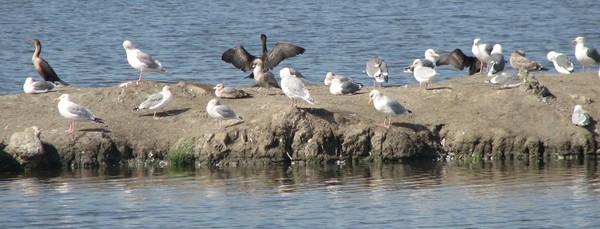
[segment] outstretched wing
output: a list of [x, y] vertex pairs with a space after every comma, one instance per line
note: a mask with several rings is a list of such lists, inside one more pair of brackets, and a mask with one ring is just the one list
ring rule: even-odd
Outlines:
[[245, 72], [252, 69], [252, 62], [256, 57], [247, 52], [244, 47], [240, 45], [229, 49], [222, 54], [222, 60], [233, 65], [237, 68]]
[[293, 57], [304, 53], [305, 49], [301, 47], [288, 43], [276, 43], [275, 45], [268, 54], [268, 59], [265, 64], [265, 68], [269, 69], [273, 69], [276, 66], [282, 61], [287, 58]]

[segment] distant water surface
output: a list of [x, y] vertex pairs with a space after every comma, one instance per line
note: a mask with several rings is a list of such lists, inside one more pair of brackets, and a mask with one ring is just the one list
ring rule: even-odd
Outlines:
[[260, 228], [461, 228], [599, 228], [598, 209], [600, 205], [600, 181], [597, 161], [587, 161], [562, 161], [552, 164], [516, 162], [468, 163], [416, 162], [386, 165], [303, 166], [299, 165], [283, 166], [209, 168], [182, 170], [154, 168], [123, 168], [53, 172], [48, 171], [31, 174], [0, 174], [0, 216], [3, 228], [96, 228], [100, 227], [123, 228]]
[[[426, 48], [433, 48], [442, 55], [458, 47], [469, 54], [473, 38], [479, 37], [488, 43], [502, 43], [506, 55], [518, 48], [525, 50], [530, 58], [551, 66], [545, 57], [550, 49], [573, 56], [574, 47], [570, 42], [575, 36], [585, 36], [588, 45], [600, 48], [600, 34], [598, 30], [598, 16], [594, 12], [600, 12], [600, 3], [584, 0], [562, 1], [460, 1], [456, 0], [412, 1], [275, 1], [269, 0], [247, 1], [105, 1], [77, 2], [58, 0], [54, 1], [8, 1], [2, 3], [0, 25], [2, 37], [0, 60], [2, 64], [0, 94], [22, 93], [22, 85], [26, 76], [37, 76], [30, 59], [34, 49], [30, 39], [40, 39], [43, 46], [42, 55], [52, 66], [62, 79], [75, 85], [87, 87], [110, 86], [138, 78], [139, 73], [128, 65], [122, 43], [126, 39], [133, 41], [136, 46], [162, 61], [168, 72], [164, 75], [153, 73], [146, 74], [145, 79], [177, 82], [182, 80], [210, 84], [222, 83], [233, 86], [254, 84], [252, 80], [242, 78], [247, 74], [220, 60], [221, 54], [229, 48], [241, 44], [254, 55], [260, 54], [260, 33], [268, 34], [268, 47], [279, 41], [290, 42], [306, 48], [305, 54], [284, 61], [273, 71], [277, 76], [281, 67], [290, 66], [297, 68], [312, 82], [320, 83], [328, 70], [348, 76], [367, 85], [372, 84], [363, 72], [367, 59], [375, 55], [384, 56], [390, 68], [390, 85], [417, 84], [416, 79], [401, 71], [416, 58], [421, 58]], [[460, 72], [450, 67], [441, 67], [439, 80], [463, 76], [468, 72]]]

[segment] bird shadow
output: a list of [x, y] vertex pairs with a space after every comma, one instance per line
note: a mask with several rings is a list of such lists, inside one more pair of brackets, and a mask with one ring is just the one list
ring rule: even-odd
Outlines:
[[[165, 111], [159, 112], [157, 113], [157, 117], [172, 116], [178, 115], [186, 112], [190, 110], [192, 108], [184, 108], [182, 109], [176, 109]], [[140, 117], [148, 116], [152, 116], [154, 115], [153, 112], [149, 112], [151, 113], [145, 114], [140, 115]]]
[[597, 122], [593, 117], [590, 117], [590, 124], [584, 127], [585, 129], [591, 133], [594, 137], [598, 137], [598, 133], [595, 131]]
[[239, 120], [234, 123], [230, 124], [224, 127], [230, 127], [239, 125], [245, 122], [245, 120]]
[[444, 87], [438, 87], [428, 88], [425, 90], [453, 90], [451, 91], [455, 90], [451, 87], [448, 87], [442, 86]]
[[81, 129], [78, 131], [87, 132], [98, 132], [107, 133], [111, 133], [111, 131], [104, 128], [83, 128], [85, 129]]
[[428, 128], [422, 125], [418, 124], [410, 123], [406, 123], [403, 122], [399, 123], [392, 123], [392, 126], [397, 127], [401, 127], [411, 129], [416, 132], [426, 131], [430, 130]]

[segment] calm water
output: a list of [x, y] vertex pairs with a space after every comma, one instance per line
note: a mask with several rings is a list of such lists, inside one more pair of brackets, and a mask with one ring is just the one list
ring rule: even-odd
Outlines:
[[284, 166], [201, 169], [185, 171], [153, 168], [86, 170], [41, 173], [25, 175], [0, 175], [0, 213], [3, 228], [40, 227], [69, 227], [78, 228], [103, 227], [212, 228], [216, 227], [319, 228], [408, 228], [423, 227], [446, 228], [599, 228], [600, 222], [597, 216], [600, 203], [600, 181], [597, 161], [578, 162], [564, 161], [553, 164], [528, 164], [519, 161], [475, 164], [439, 163], [432, 162], [388, 165], [302, 166], [298, 165]]
[[[285, 61], [274, 70], [277, 76], [281, 66], [294, 66], [312, 81], [319, 84], [327, 71], [349, 76], [366, 84], [371, 83], [362, 72], [367, 59], [374, 55], [382, 55], [389, 63], [392, 85], [418, 83], [412, 76], [402, 72], [402, 68], [410, 64], [414, 58], [422, 57], [425, 49], [433, 48], [442, 54], [459, 47], [469, 54], [473, 38], [479, 37], [488, 43], [502, 43], [506, 54], [517, 48], [524, 49], [530, 58], [549, 64], [544, 57], [549, 50], [555, 50], [573, 56], [574, 47], [570, 42], [575, 36], [584, 36], [590, 46], [600, 47], [597, 13], [600, 9], [600, 2], [585, 0], [555, 1], [538, 0], [526, 1], [517, 0], [478, 2], [450, 0], [418, 1], [297, 1], [293, 0], [273, 1], [268, 0], [246, 1], [231, 0], [223, 1], [109, 1], [77, 2], [59, 0], [55, 1], [4, 1], [0, 8], [0, 25], [1, 43], [0, 60], [2, 64], [0, 94], [21, 93], [25, 76], [37, 76], [30, 59], [34, 49], [29, 40], [36, 38], [41, 40], [43, 47], [42, 55], [53, 67], [62, 79], [75, 85], [88, 87], [109, 86], [137, 78], [138, 73], [127, 64], [122, 42], [126, 39], [132, 40], [134, 44], [162, 61], [169, 72], [165, 75], [150, 72], [145, 79], [169, 81], [185, 81], [232, 85], [251, 85], [254, 81], [242, 78], [245, 74], [219, 59], [222, 52], [236, 45], [243, 44], [249, 52], [256, 54], [260, 52], [259, 33], [266, 33], [269, 37], [269, 47], [278, 41], [288, 41], [306, 48], [306, 54]], [[467, 74], [448, 67], [439, 69], [442, 80]]]

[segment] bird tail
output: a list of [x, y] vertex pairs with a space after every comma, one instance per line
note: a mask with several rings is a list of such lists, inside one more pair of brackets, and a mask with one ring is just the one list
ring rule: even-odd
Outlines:
[[251, 73], [247, 76], [243, 77], [246, 78], [252, 78], [253, 80], [254, 76], [253, 72]]
[[58, 80], [61, 84], [65, 86], [68, 86], [71, 85], [66, 82], [62, 80]]
[[92, 121], [99, 123], [104, 123], [102, 119], [98, 118], [94, 118], [94, 120]]
[[167, 72], [163, 67], [160, 61], [156, 60], [155, 61], [158, 66], [159, 66], [158, 69], [161, 73], [165, 73]]
[[131, 110], [134, 111], [141, 109], [139, 107], [135, 107]]
[[410, 110], [406, 109], [406, 113], [409, 115], [412, 115], [414, 113]]
[[365, 86], [361, 83], [355, 83], [359, 86], [358, 87], [359, 90], [363, 88]]
[[304, 98], [305, 101], [312, 105], [314, 105], [314, 99], [312, 97], [308, 96], [307, 98]]

